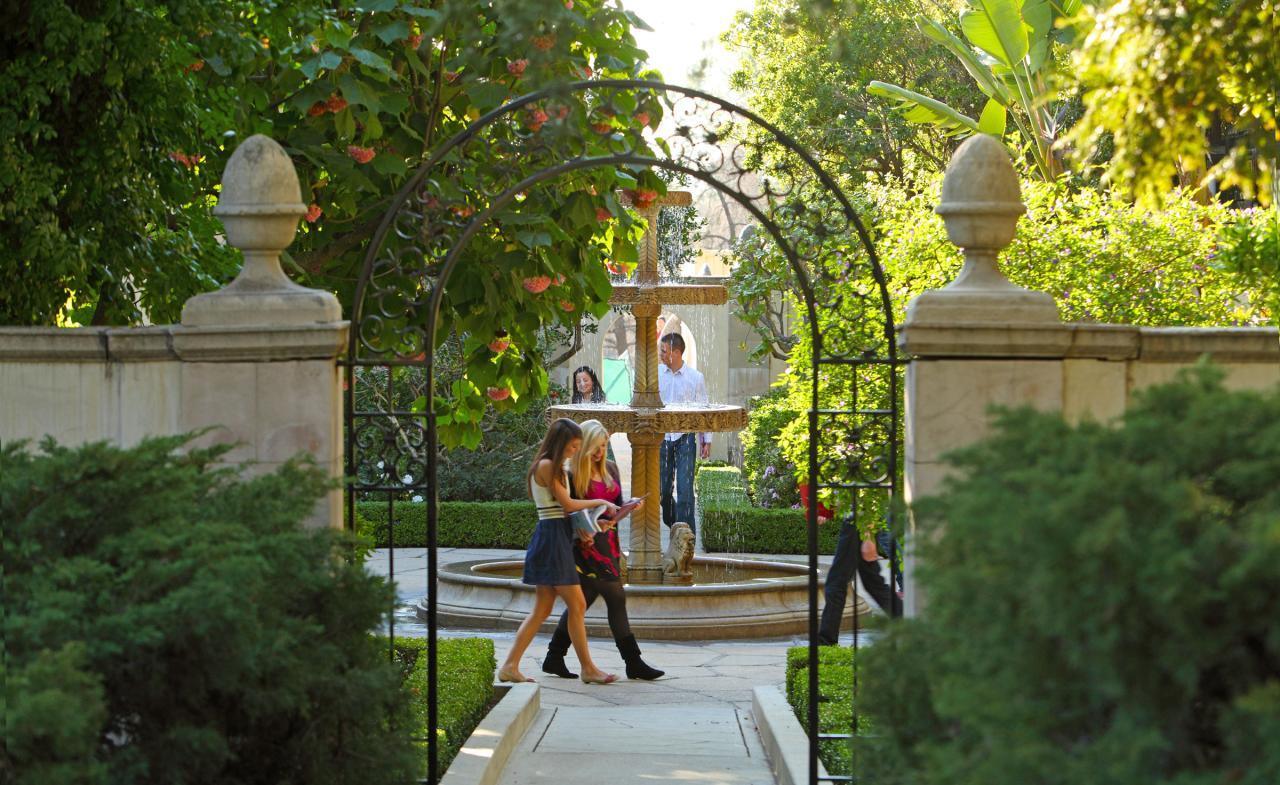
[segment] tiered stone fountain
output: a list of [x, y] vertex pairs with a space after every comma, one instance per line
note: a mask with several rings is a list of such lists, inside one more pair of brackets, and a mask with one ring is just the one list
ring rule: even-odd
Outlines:
[[[748, 421], [746, 411], [741, 406], [690, 404], [664, 405], [659, 396], [656, 321], [664, 305], [725, 305], [728, 295], [724, 286], [659, 282], [656, 219], [661, 206], [686, 206], [692, 203], [689, 192], [671, 192], [656, 203], [636, 208], [649, 224], [633, 283], [615, 286], [611, 304], [629, 306], [636, 322], [636, 371], [631, 403], [627, 406], [581, 404], [550, 407], [547, 416], [600, 420], [611, 433], [627, 433], [632, 449], [632, 496], [649, 495], [649, 502], [631, 516], [627, 580], [628, 614], [633, 628], [640, 639], [693, 639], [753, 637], [794, 634], [807, 630], [808, 594], [807, 566], [795, 563], [700, 556], [694, 558], [692, 576], [664, 575], [661, 542], [662, 525], [659, 486], [659, 447], [667, 432], [725, 432], [742, 430]], [[520, 583], [522, 562], [482, 560], [447, 564], [439, 572], [438, 618], [444, 625], [489, 628], [515, 628], [524, 618], [533, 602], [533, 588]], [[588, 628], [592, 635], [609, 634], [602, 606], [588, 612]], [[846, 616], [867, 612], [867, 606], [860, 600], [846, 606]], [[559, 618], [553, 613], [547, 628]]]

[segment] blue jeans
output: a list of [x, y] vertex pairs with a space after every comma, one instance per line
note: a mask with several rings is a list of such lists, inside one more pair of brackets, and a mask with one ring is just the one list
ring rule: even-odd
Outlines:
[[[660, 479], [662, 514], [665, 523], [669, 528], [676, 522], [686, 522], [696, 533], [694, 493], [694, 478], [697, 443], [697, 436], [693, 433], [687, 433], [675, 440], [663, 439], [660, 449]], [[673, 484], [678, 500], [673, 495]]]

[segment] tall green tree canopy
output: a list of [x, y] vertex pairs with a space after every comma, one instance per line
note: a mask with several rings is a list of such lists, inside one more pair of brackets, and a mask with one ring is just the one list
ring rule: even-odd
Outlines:
[[[1085, 18], [1091, 29], [1076, 55], [1077, 74], [1084, 84], [1085, 115], [1073, 131], [1072, 142], [1089, 152], [1100, 139], [1109, 139], [1112, 147], [1108, 176], [1121, 187], [1157, 203], [1176, 180], [1217, 180], [1222, 187], [1237, 185], [1264, 204], [1278, 204], [1276, 169], [1280, 154], [1280, 5], [1273, 0], [1134, 0], [1128, 2], [1101, 1], [1087, 9]], [[1210, 154], [1220, 145], [1222, 156], [1210, 165]]]
[[917, 0], [901, 2], [839, 0], [817, 10], [804, 0], [758, 0], [752, 11], [740, 13], [724, 36], [725, 43], [741, 54], [741, 64], [732, 77], [732, 85], [747, 96], [752, 109], [794, 137], [833, 172], [857, 183], [870, 175], [904, 176], [917, 169], [942, 170], [948, 158], [948, 142], [943, 132], [922, 133], [862, 89], [870, 80], [881, 79], [914, 85], [967, 111], [981, 106], [982, 95], [966, 78], [963, 68], [919, 32], [916, 22], [942, 13], [933, 5]]

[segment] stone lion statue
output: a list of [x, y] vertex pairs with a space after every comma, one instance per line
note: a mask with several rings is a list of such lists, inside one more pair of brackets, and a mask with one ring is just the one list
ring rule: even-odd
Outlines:
[[683, 522], [677, 522], [671, 528], [669, 543], [663, 562], [663, 575], [679, 578], [692, 579], [692, 564], [694, 553], [695, 536], [690, 526]]

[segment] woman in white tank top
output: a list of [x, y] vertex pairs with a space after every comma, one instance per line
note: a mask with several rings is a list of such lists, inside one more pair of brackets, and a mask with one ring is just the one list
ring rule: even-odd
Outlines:
[[544, 620], [550, 615], [558, 596], [567, 604], [569, 633], [581, 666], [581, 679], [587, 683], [609, 684], [616, 680], [616, 675], [603, 672], [591, 661], [584, 619], [586, 604], [578, 579], [573, 553], [573, 532], [566, 514], [594, 507], [605, 506], [611, 514], [617, 506], [603, 499], [580, 500], [571, 498], [565, 478], [564, 465], [581, 447], [582, 431], [574, 421], [562, 417], [552, 423], [528, 471], [530, 494], [538, 509], [539, 520], [525, 557], [523, 582], [535, 586], [535, 605], [517, 631], [512, 648], [498, 670], [498, 680], [505, 682], [534, 682], [520, 672], [519, 661]]

